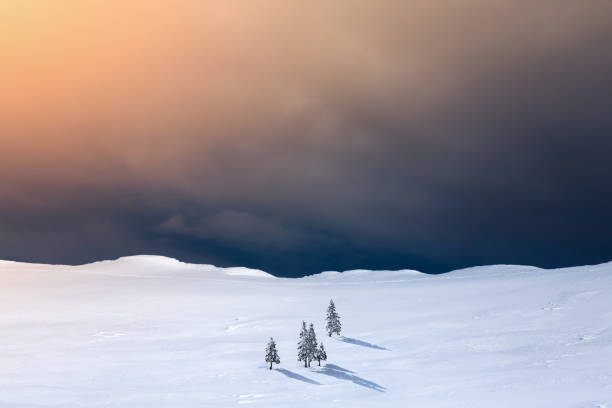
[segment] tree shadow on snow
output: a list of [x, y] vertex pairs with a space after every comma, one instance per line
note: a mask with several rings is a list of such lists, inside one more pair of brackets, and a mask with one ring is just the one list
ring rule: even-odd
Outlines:
[[353, 383], [361, 386], [367, 388], [380, 392], [385, 392], [386, 388], [377, 384], [373, 382], [362, 378], [355, 375], [354, 372], [341, 367], [334, 364], [328, 364], [315, 372], [322, 374], [331, 376], [336, 378], [353, 382]]
[[286, 369], [282, 368], [277, 368], [274, 370], [280, 372], [290, 378], [302, 381], [310, 384], [317, 385], [321, 385], [321, 383], [298, 374]]
[[347, 337], [343, 336], [340, 336], [339, 340], [344, 342], [347, 343], [361, 346], [380, 350], [391, 351], [388, 349], [380, 346], [367, 342], [357, 339]]

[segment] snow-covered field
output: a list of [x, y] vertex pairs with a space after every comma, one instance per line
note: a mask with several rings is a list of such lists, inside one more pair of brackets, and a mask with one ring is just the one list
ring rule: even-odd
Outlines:
[[[244, 405], [274, 407], [329, 406], [356, 407], [612, 407], [612, 264], [553, 270], [514, 266], [479, 267], [433, 276], [410, 271], [392, 272], [351, 271], [341, 274], [329, 272], [301, 279], [278, 279], [256, 270], [184, 264], [164, 257], [139, 256], [75, 267], [22, 264], [0, 261], [0, 407], [220, 407]], [[326, 366], [305, 369], [296, 359], [296, 344], [302, 320], [314, 323], [319, 340], [323, 340], [329, 357]], [[344, 337], [331, 339], [324, 334], [325, 311], [332, 297], [342, 318]], [[282, 364], [268, 371], [263, 356], [270, 335], [276, 339]]]

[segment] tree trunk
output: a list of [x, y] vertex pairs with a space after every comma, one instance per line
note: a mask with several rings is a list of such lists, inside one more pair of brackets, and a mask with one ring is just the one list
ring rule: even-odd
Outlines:
[[321, 360], [319, 358], [318, 363], [319, 367], [320, 366], [320, 362]]
[[270, 365], [269, 369], [272, 370], [272, 362], [270, 362]]
[[304, 360], [305, 366], [306, 369], [308, 367], [307, 362], [307, 360]]

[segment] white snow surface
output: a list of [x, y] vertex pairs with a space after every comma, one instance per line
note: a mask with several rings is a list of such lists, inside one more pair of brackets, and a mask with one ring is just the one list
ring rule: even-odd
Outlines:
[[[328, 272], [299, 279], [276, 278], [259, 270], [187, 264], [165, 257], [137, 256], [79, 266], [57, 266], [0, 261], [0, 407], [222, 407], [246, 405], [272, 407], [601, 407], [612, 407], [612, 264], [548, 270], [521, 266], [492, 266], [471, 268], [434, 276], [412, 271], [370, 271]], [[296, 345], [302, 320], [312, 322], [329, 355], [327, 364], [305, 368], [296, 359]], [[343, 323], [343, 337], [328, 337], [324, 331], [326, 308], [332, 297]], [[282, 364], [269, 371], [264, 360], [265, 346], [271, 335], [276, 340]]]

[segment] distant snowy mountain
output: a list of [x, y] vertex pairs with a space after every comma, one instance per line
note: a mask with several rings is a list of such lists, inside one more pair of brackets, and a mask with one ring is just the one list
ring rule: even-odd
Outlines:
[[[0, 261], [0, 407], [220, 407], [246, 405], [273, 407], [552, 407], [612, 407], [612, 264], [548, 270], [531, 267], [502, 265], [470, 268], [439, 275], [428, 275], [413, 271], [367, 271], [327, 272], [298, 279], [276, 278], [260, 270], [188, 264], [159, 256], [137, 256], [79, 266], [45, 265]], [[302, 321], [313, 322], [319, 341], [323, 341], [328, 357], [327, 364], [305, 368], [297, 361], [296, 346]], [[326, 307], [332, 297], [342, 320], [342, 337], [329, 338], [324, 331]], [[270, 372], [263, 355], [269, 338], [274, 336], [281, 362]]]

